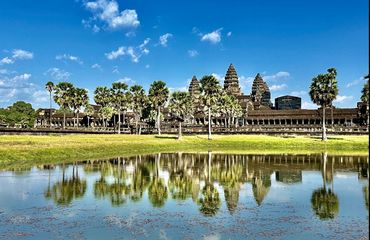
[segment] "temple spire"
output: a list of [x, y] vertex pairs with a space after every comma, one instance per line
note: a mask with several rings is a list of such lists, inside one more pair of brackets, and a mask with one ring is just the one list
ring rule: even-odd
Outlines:
[[224, 90], [228, 93], [235, 96], [239, 96], [242, 95], [239, 85], [239, 80], [235, 69], [232, 63], [229, 66], [225, 76], [224, 85]]

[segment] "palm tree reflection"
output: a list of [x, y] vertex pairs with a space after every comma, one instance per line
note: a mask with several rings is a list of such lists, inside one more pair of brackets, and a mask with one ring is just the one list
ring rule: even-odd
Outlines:
[[[334, 161], [334, 157], [332, 160], [332, 167], [330, 172], [328, 173], [326, 169], [327, 163], [327, 152], [322, 154], [323, 165], [322, 169], [323, 183], [323, 187], [316, 190], [312, 193], [311, 202], [312, 207], [317, 217], [322, 220], [326, 220], [335, 218], [338, 214], [339, 210], [339, 201], [337, 196], [334, 192], [333, 187], [333, 183]], [[327, 184], [325, 183], [329, 180], [332, 184], [332, 187], [327, 188]]]

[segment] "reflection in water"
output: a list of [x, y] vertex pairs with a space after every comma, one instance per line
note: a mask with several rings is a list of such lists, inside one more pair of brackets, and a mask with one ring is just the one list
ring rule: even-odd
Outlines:
[[80, 180], [78, 173], [78, 167], [73, 163], [72, 172], [72, 177], [65, 177], [65, 168], [63, 164], [62, 170], [63, 168], [62, 180], [56, 182], [50, 189], [50, 181], [48, 187], [44, 194], [46, 198], [53, 199], [56, 204], [61, 205], [68, 205], [75, 199], [83, 197], [86, 191], [87, 185], [86, 180]]
[[[199, 206], [199, 211], [206, 216], [215, 216], [219, 210], [221, 205], [220, 191], [222, 188], [225, 203], [230, 214], [234, 213], [238, 206], [240, 190], [243, 184], [251, 183], [253, 196], [258, 206], [262, 205], [269, 193], [271, 185], [271, 176], [275, 173], [275, 180], [283, 184], [302, 183], [302, 170], [321, 170], [323, 186], [313, 191], [311, 199], [311, 205], [314, 213], [323, 220], [336, 218], [339, 211], [339, 200], [334, 190], [334, 179], [335, 169], [346, 168], [350, 167], [358, 170], [360, 178], [367, 177], [368, 167], [366, 157], [360, 158], [327, 156], [327, 154], [306, 156], [272, 155], [251, 156], [245, 155], [230, 155], [214, 154], [210, 152], [206, 154], [161, 154], [123, 158], [119, 158], [103, 161], [88, 161], [83, 163], [83, 168], [86, 174], [93, 173], [100, 173], [99, 178], [93, 183], [93, 192], [96, 199], [109, 199], [113, 206], [121, 206], [129, 200], [136, 202], [141, 200], [146, 191], [149, 200], [153, 207], [163, 207], [170, 196], [174, 200], [182, 201], [190, 199]], [[52, 199], [59, 205], [68, 205], [75, 199], [82, 197], [86, 191], [87, 181], [80, 178], [76, 164], [72, 164], [72, 176], [66, 176], [64, 164], [62, 168], [62, 179], [50, 186], [50, 179], [44, 194], [45, 198]], [[366, 208], [368, 209], [368, 186], [363, 186]]]

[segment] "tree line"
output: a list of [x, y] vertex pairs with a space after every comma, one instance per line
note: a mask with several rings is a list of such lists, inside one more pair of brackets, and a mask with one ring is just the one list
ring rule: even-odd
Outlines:
[[[211, 127], [212, 117], [222, 115], [227, 117], [229, 126], [234, 123], [236, 123], [235, 118], [242, 116], [242, 109], [236, 98], [227, 94], [222, 88], [218, 80], [214, 76], [206, 75], [200, 81], [200, 86], [201, 94], [196, 96], [184, 91], [175, 91], [171, 94], [165, 82], [161, 81], [154, 81], [150, 86], [148, 95], [142, 86], [138, 85], [134, 85], [130, 87], [125, 82], [114, 82], [110, 88], [103, 86], [98, 86], [94, 92], [94, 102], [101, 107], [97, 112], [103, 121], [103, 126], [107, 126], [107, 122], [114, 115], [118, 115], [118, 122], [114, 124], [118, 131], [119, 135], [121, 131], [121, 125], [126, 123], [126, 114], [129, 109], [133, 111], [135, 123], [135, 129], [137, 134], [141, 134], [141, 121], [154, 122], [159, 135], [161, 134], [161, 121], [163, 117], [163, 111], [166, 106], [174, 121], [177, 121], [179, 131], [178, 138], [182, 138], [182, 122], [193, 119], [196, 113], [200, 112], [208, 115], [208, 121], [209, 139], [211, 139]], [[89, 103], [88, 93], [86, 89], [77, 88], [72, 84], [68, 82], [60, 82], [55, 85], [51, 82], [48, 82], [45, 87], [50, 92], [50, 106], [52, 101], [52, 96], [55, 101], [63, 111], [63, 129], [65, 129], [66, 115], [67, 110], [71, 110], [76, 114], [78, 123], [80, 110], [84, 107], [84, 112], [88, 119], [94, 114], [94, 109]]]

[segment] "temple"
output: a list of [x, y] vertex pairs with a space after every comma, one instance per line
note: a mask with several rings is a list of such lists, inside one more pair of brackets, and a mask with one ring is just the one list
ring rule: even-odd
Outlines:
[[[321, 133], [322, 123], [322, 109], [302, 109], [300, 97], [287, 95], [277, 97], [274, 101], [275, 105], [272, 104], [270, 90], [267, 84], [259, 73], [255, 76], [249, 95], [243, 94], [240, 87], [237, 72], [233, 64], [230, 64], [226, 72], [223, 85], [223, 88], [226, 93], [235, 97], [239, 103], [242, 109], [242, 116], [234, 117], [231, 125], [228, 121], [228, 117], [222, 114], [212, 117], [212, 131], [216, 133], [246, 133], [287, 134], [317, 134]], [[360, 101], [355, 108], [336, 108], [334, 105], [327, 109], [326, 116], [327, 131], [333, 134], [337, 133], [344, 134], [368, 134], [368, 119], [366, 115], [366, 106]], [[188, 133], [207, 133], [208, 118], [202, 110], [202, 104], [200, 100], [201, 92], [200, 81], [193, 75], [188, 90], [197, 106], [193, 116], [189, 117], [183, 124], [183, 132]], [[89, 126], [98, 129], [103, 127], [103, 120], [98, 115], [99, 106], [94, 106], [96, 113], [88, 116], [82, 113], [80, 115], [80, 120], [77, 124], [75, 114], [71, 113], [67, 114], [67, 127], [82, 126]], [[177, 132], [177, 124], [166, 107], [163, 112], [162, 132], [173, 133]], [[36, 127], [42, 127], [47, 124], [50, 111], [47, 109], [39, 109]], [[63, 114], [57, 113], [53, 108], [52, 115], [52, 126], [57, 127], [61, 127], [63, 123]], [[134, 127], [134, 114], [128, 110], [125, 116], [127, 121], [124, 125], [128, 133]], [[146, 121], [142, 121], [143, 133], [155, 133], [155, 127]], [[116, 114], [107, 124], [113, 130], [118, 118]], [[105, 131], [110, 128], [104, 127]]]

